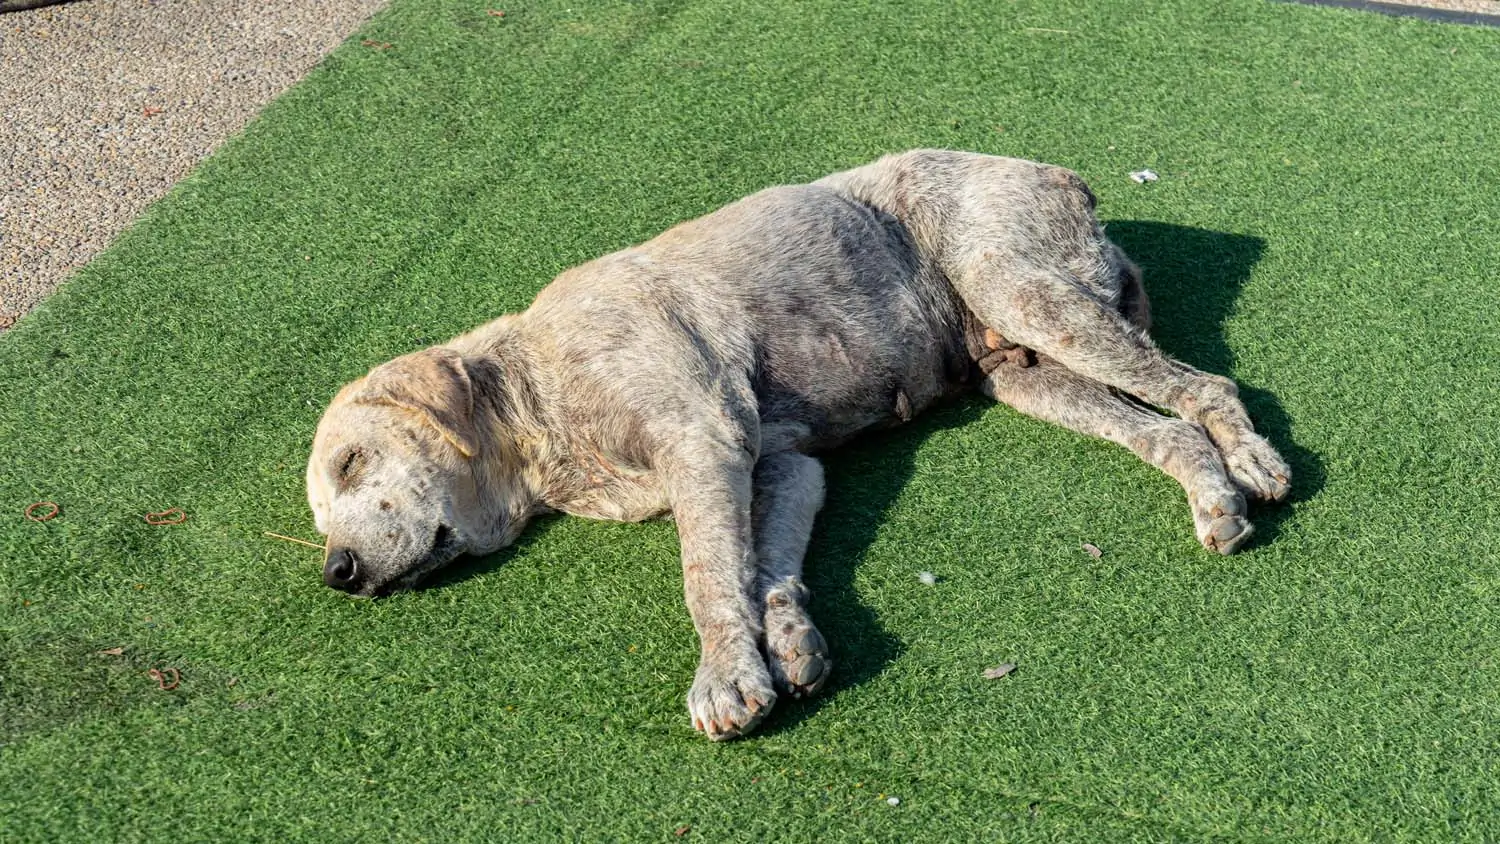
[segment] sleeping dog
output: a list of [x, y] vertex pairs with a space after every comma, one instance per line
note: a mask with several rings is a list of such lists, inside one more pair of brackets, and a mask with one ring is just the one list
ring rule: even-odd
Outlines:
[[554, 511], [625, 521], [671, 516], [680, 534], [686, 602], [702, 647], [687, 703], [694, 726], [716, 740], [752, 731], [780, 695], [812, 695], [832, 669], [828, 646], [808, 614], [809, 593], [799, 575], [825, 484], [817, 454], [866, 430], [903, 423], [944, 396], [974, 389], [1036, 417], [1121, 444], [1183, 484], [1199, 542], [1212, 552], [1231, 554], [1251, 535], [1246, 500], [1281, 500], [1288, 494], [1290, 469], [1254, 429], [1232, 381], [1168, 358], [1148, 339], [1149, 307], [1137, 268], [1105, 235], [1094, 215], [1095, 198], [1077, 175], [1061, 167], [962, 152], [915, 150], [803, 185], [772, 187], [633, 247], [563, 272], [520, 314], [506, 315], [448, 342], [380, 365], [339, 392], [318, 425], [307, 473], [309, 502], [328, 547], [323, 576], [328, 586], [368, 597], [404, 588], [463, 554], [488, 554], [514, 541], [533, 515]]

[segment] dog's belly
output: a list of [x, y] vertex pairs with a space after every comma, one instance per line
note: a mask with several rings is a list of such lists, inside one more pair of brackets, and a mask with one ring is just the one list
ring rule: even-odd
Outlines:
[[784, 335], [762, 350], [760, 376], [756, 385], [762, 425], [776, 430], [800, 432], [786, 446], [808, 451], [833, 447], [866, 430], [904, 423], [943, 397], [965, 390], [971, 382], [973, 364], [950, 309], [898, 306], [868, 313], [869, 319], [824, 327], [822, 331], [789, 339]]
[[858, 395], [814, 396], [803, 394], [774, 393], [763, 399], [761, 418], [763, 427], [779, 432], [779, 446], [804, 451], [815, 451], [834, 447], [865, 431], [898, 425], [908, 421], [939, 399], [961, 390], [960, 386], [923, 377], [868, 383]]

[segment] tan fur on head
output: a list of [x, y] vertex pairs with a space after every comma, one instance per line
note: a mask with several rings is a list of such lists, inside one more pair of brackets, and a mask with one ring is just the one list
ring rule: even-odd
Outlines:
[[491, 548], [513, 529], [507, 514], [486, 503], [480, 489], [502, 489], [504, 480], [483, 464], [481, 424], [475, 415], [476, 393], [463, 356], [451, 348], [436, 347], [410, 354], [380, 366], [340, 391], [320, 420], [308, 466], [308, 496], [320, 532], [328, 536], [324, 582], [367, 596], [400, 587], [467, 551]]
[[474, 420], [473, 388], [461, 356], [457, 351], [442, 347], [434, 347], [395, 359], [372, 370], [358, 390], [349, 399], [356, 403], [393, 405], [418, 413], [466, 458], [472, 458], [479, 451], [478, 436]]

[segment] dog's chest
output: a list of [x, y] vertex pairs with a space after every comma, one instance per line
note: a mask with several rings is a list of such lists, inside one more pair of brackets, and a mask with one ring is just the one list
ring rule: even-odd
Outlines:
[[596, 450], [588, 449], [581, 454], [575, 454], [572, 469], [565, 478], [560, 478], [547, 495], [548, 505], [562, 512], [587, 518], [631, 522], [643, 521], [665, 515], [671, 509], [666, 493], [655, 474], [648, 471], [621, 467]]

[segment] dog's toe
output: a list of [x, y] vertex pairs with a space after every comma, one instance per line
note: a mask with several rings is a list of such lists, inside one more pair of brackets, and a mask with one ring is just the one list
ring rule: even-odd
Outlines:
[[1249, 497], [1263, 501], [1283, 501], [1290, 492], [1291, 469], [1270, 444], [1258, 435], [1250, 435], [1224, 454], [1225, 465], [1234, 483]]
[[700, 664], [695, 681], [688, 695], [688, 706], [694, 727], [712, 740], [719, 741], [736, 738], [751, 732], [771, 710], [776, 700], [776, 694], [764, 663], [757, 654], [753, 659], [747, 658], [730, 665], [715, 664], [706, 661]]

